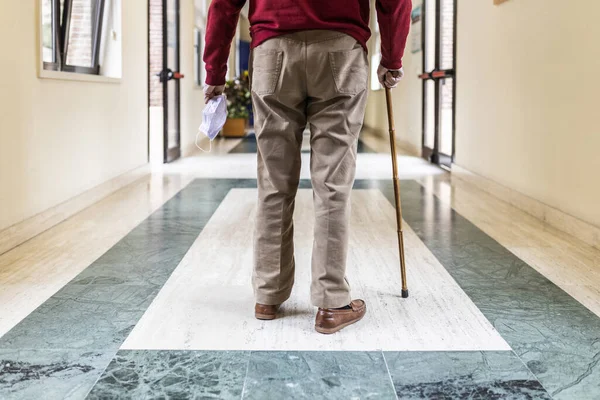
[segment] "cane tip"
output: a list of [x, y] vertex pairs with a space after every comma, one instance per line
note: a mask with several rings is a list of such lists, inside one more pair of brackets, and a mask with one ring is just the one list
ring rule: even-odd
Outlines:
[[403, 288], [401, 295], [402, 295], [402, 298], [407, 298], [409, 297], [409, 293], [408, 290], [404, 290]]

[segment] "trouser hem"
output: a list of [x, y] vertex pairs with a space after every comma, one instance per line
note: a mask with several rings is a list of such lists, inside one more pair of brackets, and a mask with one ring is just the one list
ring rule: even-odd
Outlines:
[[279, 305], [283, 303], [288, 300], [291, 294], [291, 293], [292, 292], [281, 295], [265, 295], [257, 293], [255, 295], [256, 302], [259, 304], [266, 305]]
[[352, 300], [351, 295], [349, 294], [347, 295], [339, 296], [323, 298], [312, 297], [312, 303], [315, 307], [322, 308], [339, 308], [344, 307], [350, 304]]

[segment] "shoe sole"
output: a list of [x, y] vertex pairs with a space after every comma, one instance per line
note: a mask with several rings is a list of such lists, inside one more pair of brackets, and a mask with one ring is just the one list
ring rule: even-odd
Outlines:
[[322, 328], [315, 325], [315, 329], [318, 333], [325, 334], [327, 335], [336, 333], [345, 328], [362, 320], [366, 314], [366, 310], [365, 313], [359, 318], [353, 321], [350, 321], [346, 323], [340, 325], [334, 328]]
[[275, 315], [271, 315], [255, 313], [255, 315], [256, 319], [261, 320], [272, 320], [276, 319], [277, 316]]

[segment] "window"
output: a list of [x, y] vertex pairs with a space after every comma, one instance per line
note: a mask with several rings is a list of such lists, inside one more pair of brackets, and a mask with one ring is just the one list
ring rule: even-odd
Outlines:
[[121, 55], [110, 54], [111, 50], [120, 52], [120, 6], [121, 0], [41, 0], [41, 33], [43, 69], [47, 70], [96, 75], [103, 75], [102, 61], [111, 64], [109, 68], [114, 76], [114, 65], [116, 59], [119, 64], [119, 76]]

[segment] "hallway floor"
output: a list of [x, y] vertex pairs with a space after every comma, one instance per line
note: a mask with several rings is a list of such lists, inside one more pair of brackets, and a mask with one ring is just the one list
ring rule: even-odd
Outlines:
[[272, 322], [253, 319], [253, 298], [249, 281], [252, 267], [252, 234], [256, 195], [256, 144], [250, 140], [218, 140], [211, 154], [187, 158], [161, 168], [0, 257], [0, 399], [441, 399], [600, 399], [600, 252], [414, 156], [399, 155], [410, 299], [401, 299], [390, 160], [386, 143], [367, 136], [361, 143], [353, 197], [348, 275], [355, 297], [366, 299], [369, 311], [363, 321], [332, 336], [314, 333], [314, 313], [308, 298], [313, 209], [308, 167], [309, 153], [304, 152], [301, 187], [295, 216], [297, 281], [292, 298], [283, 306], [282, 317]]

